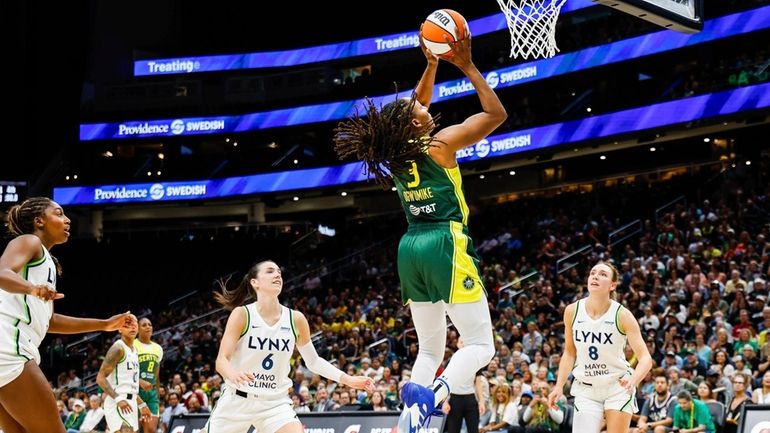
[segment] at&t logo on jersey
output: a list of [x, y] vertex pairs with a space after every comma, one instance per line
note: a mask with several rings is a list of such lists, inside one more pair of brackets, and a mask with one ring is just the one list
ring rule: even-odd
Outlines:
[[416, 207], [418, 206], [410, 205], [409, 208], [410, 213], [416, 216], [420, 215], [422, 213], [426, 214], [430, 214], [436, 211], [436, 203], [432, 203], [427, 205]]

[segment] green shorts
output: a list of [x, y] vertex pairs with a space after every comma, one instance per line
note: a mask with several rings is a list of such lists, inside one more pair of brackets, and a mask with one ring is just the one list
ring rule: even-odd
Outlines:
[[146, 403], [152, 415], [158, 417], [159, 415], [159, 398], [157, 392], [154, 388], [152, 391], [145, 391], [140, 389], [138, 394], [141, 399]]
[[468, 235], [467, 227], [457, 222], [442, 222], [440, 223], [412, 224], [399, 243], [398, 256], [398, 272], [401, 285], [402, 300], [405, 304], [409, 302], [421, 302], [472, 303], [480, 300], [484, 294], [483, 282], [480, 277], [479, 258]]

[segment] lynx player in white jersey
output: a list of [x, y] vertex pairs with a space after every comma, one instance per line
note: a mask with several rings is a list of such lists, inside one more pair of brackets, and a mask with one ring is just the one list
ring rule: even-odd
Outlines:
[[104, 411], [109, 433], [117, 432], [124, 433], [133, 433], [138, 431], [139, 425], [138, 409], [140, 410], [144, 419], [151, 417], [151, 411], [138, 395], [139, 387], [139, 361], [137, 352], [134, 346], [134, 341], [138, 332], [138, 320], [132, 316], [134, 322], [131, 327], [120, 330], [121, 338], [114, 343], [108, 351], [97, 375], [96, 381], [106, 396], [104, 403]]
[[[296, 416], [288, 392], [292, 384], [290, 377], [290, 360], [296, 346], [307, 367], [315, 373], [353, 388], [373, 391], [373, 379], [361, 376], [349, 376], [319, 357], [310, 339], [309, 323], [303, 314], [281, 305], [278, 300], [283, 281], [280, 268], [273, 261], [263, 261], [253, 266], [236, 289], [228, 290], [222, 282], [222, 292], [216, 295], [217, 301], [231, 311], [221, 343], [215, 367], [225, 380], [223, 392], [204, 430], [208, 433], [243, 433], [253, 425], [258, 433], [303, 433], [303, 428]], [[244, 305], [245, 301], [253, 296], [257, 301]]]
[[[564, 385], [571, 372], [574, 378], [570, 393], [575, 396], [574, 406], [573, 431], [579, 430], [583, 433], [599, 433], [604, 419], [608, 433], [628, 433], [632, 414], [636, 412], [635, 395], [636, 386], [646, 375], [652, 366], [652, 359], [646, 347], [637, 321], [631, 312], [612, 299], [610, 294], [617, 288], [618, 272], [611, 264], [600, 262], [592, 268], [587, 281], [589, 296], [567, 306], [564, 313], [565, 333], [565, 347], [559, 367], [557, 382], [548, 398], [550, 407], [562, 397]], [[628, 341], [639, 361], [633, 372], [625, 359], [624, 348]]]
[[34, 432], [65, 433], [50, 386], [38, 365], [40, 358], [38, 347], [47, 332], [69, 334], [99, 331], [114, 331], [130, 322], [128, 312], [105, 320], [75, 318], [53, 312], [53, 301], [64, 296], [56, 291], [57, 267], [55, 261], [49, 252], [53, 246], [67, 242], [69, 235], [70, 221], [58, 204], [45, 197], [33, 197], [10, 209], [8, 216], [8, 230], [15, 238], [9, 242], [0, 259], [0, 429], [6, 433]]

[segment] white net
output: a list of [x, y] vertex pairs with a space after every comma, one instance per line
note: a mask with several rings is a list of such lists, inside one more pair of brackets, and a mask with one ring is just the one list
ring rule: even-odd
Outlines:
[[558, 50], [555, 39], [555, 27], [560, 11], [566, 0], [496, 0], [505, 16], [511, 37], [511, 57], [519, 57], [524, 59], [533, 58], [544, 58], [553, 57]]

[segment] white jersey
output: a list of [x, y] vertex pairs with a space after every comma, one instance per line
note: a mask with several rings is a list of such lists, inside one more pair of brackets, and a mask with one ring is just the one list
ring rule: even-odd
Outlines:
[[133, 394], [135, 397], [139, 390], [139, 374], [140, 370], [139, 365], [138, 354], [134, 348], [127, 345], [121, 338], [115, 344], [122, 346], [124, 355], [121, 361], [117, 363], [112, 373], [107, 378], [108, 381], [118, 395]]
[[[13, 336], [13, 343], [18, 350], [21, 339], [24, 344], [29, 344], [37, 348], [46, 335], [53, 312], [53, 301], [46, 301], [31, 295], [11, 293], [0, 289], [0, 317], [11, 322], [16, 329]], [[46, 248], [42, 247], [42, 257], [34, 259], [26, 264], [19, 274], [24, 279], [34, 284], [49, 284], [55, 288], [57, 275], [55, 263]], [[35, 360], [39, 363], [39, 359]]]
[[586, 299], [582, 299], [577, 302], [572, 324], [573, 332], [573, 340], [576, 347], [576, 363], [573, 369], [572, 373], [576, 380], [594, 386], [603, 386], [615, 383], [623, 376], [631, 373], [630, 365], [625, 358], [624, 349], [627, 341], [626, 334], [620, 331], [619, 325], [621, 305], [613, 300], [607, 312], [594, 321], [588, 314], [585, 308]]
[[242, 307], [247, 312], [247, 322], [231, 358], [231, 365], [235, 372], [250, 372], [255, 376], [255, 381], [237, 386], [227, 380], [227, 385], [238, 390], [257, 395], [261, 399], [269, 399], [287, 398], [289, 389], [292, 385], [292, 381], [289, 377], [291, 362], [291, 357], [294, 351], [296, 340], [296, 333], [293, 321], [292, 310], [281, 305], [281, 318], [272, 326], [268, 326], [258, 313], [255, 302]]

